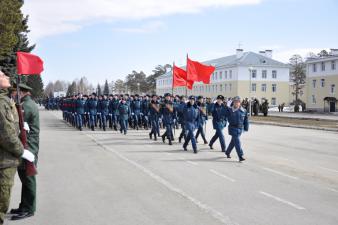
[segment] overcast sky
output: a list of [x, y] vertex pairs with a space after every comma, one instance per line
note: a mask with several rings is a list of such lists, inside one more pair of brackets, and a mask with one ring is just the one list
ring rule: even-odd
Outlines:
[[294, 54], [298, 53], [304, 56], [311, 51], [317, 53], [320, 49], [338, 48], [338, 0], [332, 0], [154, 0], [30, 0], [25, 2], [23, 12], [30, 15], [29, 25], [31, 30], [30, 36], [31, 42], [38, 44], [34, 53], [40, 55], [45, 62], [45, 70], [43, 74], [44, 83], [58, 79], [71, 81], [76, 78], [86, 76], [92, 84], [103, 83], [106, 78], [110, 81], [123, 78], [133, 70], [143, 71], [148, 75], [156, 65], [175, 62], [179, 65], [184, 65], [187, 52], [193, 60], [206, 60], [234, 54], [236, 49], [240, 46], [246, 51], [273, 50], [273, 58], [285, 62]]

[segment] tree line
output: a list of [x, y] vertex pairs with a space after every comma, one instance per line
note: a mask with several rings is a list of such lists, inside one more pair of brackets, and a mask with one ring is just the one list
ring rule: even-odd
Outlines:
[[[23, 52], [29, 52], [33, 51], [36, 46], [30, 44], [27, 35], [30, 31], [28, 27], [28, 15], [23, 15], [21, 9], [24, 3], [24, 0], [1, 0], [0, 3], [0, 68], [4, 73], [10, 77], [12, 82], [14, 82], [18, 76], [16, 72], [16, 52], [20, 51]], [[33, 89], [31, 92], [33, 97], [36, 98], [42, 97], [44, 93], [43, 90], [43, 82], [41, 76], [35, 76], [24, 76], [22, 80]]]

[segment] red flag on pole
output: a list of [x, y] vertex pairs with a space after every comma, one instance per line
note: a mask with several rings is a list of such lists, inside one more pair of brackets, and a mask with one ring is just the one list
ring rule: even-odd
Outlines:
[[190, 60], [191, 59], [187, 58], [187, 68], [188, 68], [187, 72], [188, 80], [191, 81], [201, 81], [205, 84], [209, 84], [211, 75], [215, 70], [215, 68], [216, 67], [212, 66], [205, 65], [199, 62]]
[[23, 52], [17, 52], [17, 73], [20, 75], [40, 75], [43, 70], [43, 62], [41, 58], [35, 55], [29, 53]]
[[187, 81], [187, 72], [184, 70], [174, 65], [173, 68], [173, 87], [183, 86], [187, 86], [187, 88], [191, 90], [193, 86], [194, 81]]

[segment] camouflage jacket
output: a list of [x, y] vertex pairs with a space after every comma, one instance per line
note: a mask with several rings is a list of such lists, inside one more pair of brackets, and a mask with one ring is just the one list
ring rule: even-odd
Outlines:
[[13, 167], [17, 167], [22, 154], [24, 149], [21, 142], [19, 138], [19, 130], [17, 118], [18, 118], [15, 106], [7, 96], [7, 91], [0, 88], [0, 169], [5, 168]]

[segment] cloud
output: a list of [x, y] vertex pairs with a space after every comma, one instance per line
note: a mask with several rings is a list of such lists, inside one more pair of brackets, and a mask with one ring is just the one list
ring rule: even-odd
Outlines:
[[161, 21], [153, 21], [149, 22], [140, 26], [140, 27], [119, 28], [112, 29], [117, 32], [135, 33], [151, 33], [156, 31], [165, 29], [166, 28], [165, 24]]
[[[23, 12], [30, 15], [30, 19], [29, 24], [32, 31], [30, 35], [32, 39], [39, 39], [47, 36], [76, 31], [89, 24], [102, 22], [145, 19], [177, 14], [198, 13], [208, 8], [215, 8], [259, 4], [264, 0], [169, 0], [81, 0], [31, 0], [24, 3]], [[133, 32], [138, 31], [134, 29]]]

